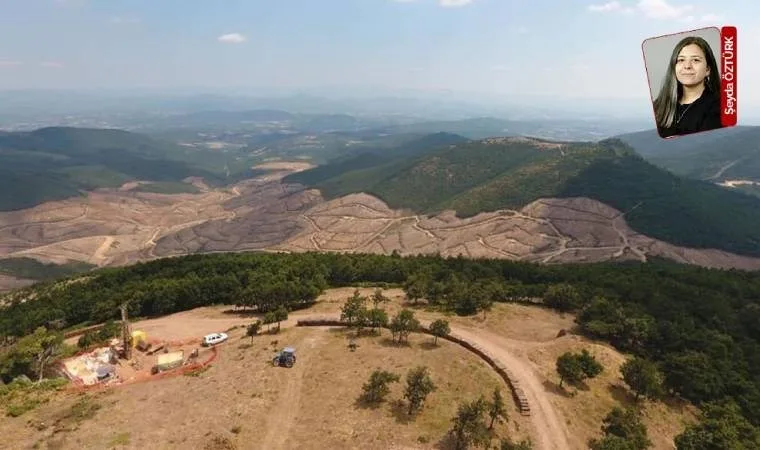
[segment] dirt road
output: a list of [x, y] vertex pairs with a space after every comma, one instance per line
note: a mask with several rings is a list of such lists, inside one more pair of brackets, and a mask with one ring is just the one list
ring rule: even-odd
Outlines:
[[507, 339], [491, 335], [481, 330], [475, 331], [457, 327], [451, 327], [451, 332], [481, 347], [507, 366], [519, 383], [529, 401], [534, 431], [533, 435], [537, 437], [536, 448], [543, 450], [567, 450], [571, 448], [567, 438], [568, 432], [555, 408], [551, 403], [545, 389], [537, 375], [530, 365], [529, 361], [517, 356], [510, 351]]
[[275, 407], [270, 413], [267, 424], [267, 434], [260, 444], [260, 448], [273, 450], [285, 449], [290, 429], [294, 423], [301, 408], [299, 405], [304, 375], [309, 366], [309, 360], [318, 355], [321, 343], [325, 338], [325, 333], [318, 333], [306, 340], [303, 350], [297, 353], [297, 361], [293, 368], [283, 370], [288, 371], [283, 375], [287, 377], [287, 383], [279, 396], [279, 401]]

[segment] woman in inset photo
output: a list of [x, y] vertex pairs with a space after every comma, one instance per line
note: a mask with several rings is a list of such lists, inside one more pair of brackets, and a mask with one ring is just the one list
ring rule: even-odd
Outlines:
[[658, 132], [662, 138], [721, 128], [720, 75], [715, 57], [708, 43], [701, 37], [691, 36], [683, 39], [677, 44], [672, 53], [667, 71], [660, 91], [654, 102], [654, 109]]

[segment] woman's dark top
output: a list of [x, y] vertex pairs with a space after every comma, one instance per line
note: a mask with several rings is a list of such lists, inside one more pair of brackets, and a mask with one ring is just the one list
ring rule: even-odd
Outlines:
[[658, 126], [658, 132], [661, 137], [667, 137], [687, 134], [715, 129], [722, 128], [721, 119], [721, 110], [720, 99], [717, 93], [705, 89], [700, 97], [690, 104], [679, 104], [676, 111], [675, 121], [671, 127], [665, 128]]

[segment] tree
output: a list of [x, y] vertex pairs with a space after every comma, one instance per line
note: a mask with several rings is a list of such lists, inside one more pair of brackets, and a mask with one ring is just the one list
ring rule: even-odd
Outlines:
[[720, 449], [747, 450], [760, 448], [760, 429], [752, 424], [742, 415], [741, 410], [733, 401], [714, 403], [706, 403], [702, 405], [701, 419], [698, 423], [689, 425], [683, 433], [675, 438], [675, 442], [677, 450], [703, 450]]
[[545, 305], [563, 312], [571, 311], [580, 307], [582, 303], [580, 294], [575, 287], [569, 284], [561, 283], [563, 284], [556, 284], [549, 287], [544, 295], [543, 300]]
[[652, 444], [648, 437], [646, 427], [642, 422], [638, 412], [633, 409], [624, 410], [618, 407], [614, 407], [608, 414], [603, 421], [602, 432], [605, 434], [601, 440], [592, 439], [589, 443], [589, 447], [593, 450], [611, 450], [615, 449], [626, 450], [645, 450], [651, 447]]
[[359, 289], [356, 289], [351, 297], [349, 297], [341, 309], [341, 321], [344, 321], [348, 324], [349, 328], [354, 327], [358, 328], [357, 336], [361, 328], [366, 323], [367, 313], [366, 302], [367, 298], [360, 295]]
[[560, 377], [560, 387], [562, 387], [565, 380], [571, 383], [580, 382], [584, 377], [583, 367], [581, 365], [577, 357], [569, 352], [567, 352], [557, 358], [556, 369]]
[[603, 372], [603, 367], [586, 349], [582, 349], [582, 353], [576, 356], [584, 374], [588, 378], [594, 378]]
[[48, 363], [58, 355], [64, 341], [63, 334], [56, 332], [49, 332], [41, 327], [32, 335], [36, 337], [29, 349], [35, 354], [35, 359], [34, 366], [38, 376], [38, 381], [42, 380]]
[[594, 378], [603, 372], [603, 367], [585, 348], [581, 353], [575, 354], [567, 352], [559, 357], [557, 361], [557, 371], [560, 376], [560, 388], [565, 380], [571, 383], [577, 383], [582, 381], [586, 378]]
[[259, 333], [262, 323], [261, 321], [257, 320], [257, 321], [249, 325], [248, 326], [246, 330], [246, 335], [250, 337], [251, 337], [251, 343], [253, 343], [253, 338]]
[[404, 398], [409, 402], [408, 414], [411, 415], [414, 411], [418, 410], [422, 407], [425, 400], [429, 394], [435, 391], [436, 387], [429, 375], [427, 366], [418, 366], [408, 372], [406, 379], [406, 386], [404, 394]]
[[374, 291], [370, 298], [371, 302], [372, 301], [374, 309], [379, 309], [382, 304], [390, 302], [390, 298], [384, 296], [383, 291], [379, 288]]
[[432, 334], [433, 334], [434, 338], [434, 344], [437, 345], [437, 340], [440, 336], [442, 338], [450, 334], [450, 329], [448, 321], [442, 319], [438, 319], [431, 323], [429, 329]]
[[77, 342], [77, 346], [81, 349], [85, 349], [89, 347], [94, 344], [97, 340], [97, 334], [92, 331], [88, 331], [81, 335]]
[[624, 438], [613, 435], [607, 435], [602, 438], [589, 441], [589, 446], [590, 450], [636, 450], [634, 443]]
[[370, 376], [369, 380], [363, 386], [363, 393], [360, 399], [371, 404], [375, 404], [383, 402], [385, 398], [390, 391], [388, 384], [400, 381], [400, 376], [391, 372], [380, 370], [375, 370]]
[[420, 325], [419, 321], [415, 318], [413, 310], [403, 309], [391, 320], [390, 328], [395, 340], [397, 335], [399, 342], [406, 340], [408, 337], [409, 333], [418, 329]]
[[460, 450], [466, 449], [471, 445], [487, 447], [490, 442], [490, 435], [486, 426], [483, 420], [483, 414], [487, 408], [487, 403], [482, 397], [478, 399], [470, 402], [465, 402], [459, 405], [456, 415], [452, 420], [453, 424], [451, 432], [455, 440], [455, 449]]
[[281, 321], [285, 321], [289, 318], [288, 317], [289, 314], [287, 309], [284, 305], [280, 305], [274, 312], [274, 316], [273, 318], [277, 325], [277, 330], [279, 333], [280, 329], [280, 325]]
[[662, 394], [662, 378], [655, 364], [645, 359], [633, 357], [621, 366], [621, 372], [624, 380], [635, 394], [635, 398], [638, 402], [640, 395], [649, 398], [655, 398]]
[[267, 332], [271, 331], [270, 330], [269, 325], [270, 325], [276, 322], [276, 316], [274, 311], [270, 311], [265, 314], [263, 320], [263, 324], [267, 324]]
[[108, 320], [104, 325], [97, 333], [97, 338], [98, 342], [105, 342], [116, 336], [118, 336], [121, 328], [119, 324], [112, 320]]
[[20, 375], [25, 375], [36, 378], [41, 381], [50, 362], [60, 355], [64, 340], [62, 332], [49, 331], [44, 327], [38, 327], [33, 333], [18, 340], [11, 349], [0, 354], [0, 374], [3, 379], [14, 378]]
[[424, 298], [429, 290], [432, 280], [432, 274], [428, 271], [421, 271], [408, 276], [403, 285], [403, 289], [409, 302], [416, 305], [419, 299]]
[[499, 388], [495, 388], [492, 395], [492, 399], [487, 406], [487, 411], [490, 421], [488, 428], [489, 430], [493, 429], [494, 424], [497, 420], [500, 422], [506, 422], [508, 419], [508, 412]]
[[524, 440], [517, 443], [512, 442], [510, 439], [502, 439], [498, 448], [500, 450], [532, 450], [532, 444], [530, 440]]
[[368, 311], [368, 320], [373, 332], [375, 331], [375, 329], [387, 326], [389, 320], [387, 312], [384, 309], [376, 308]]

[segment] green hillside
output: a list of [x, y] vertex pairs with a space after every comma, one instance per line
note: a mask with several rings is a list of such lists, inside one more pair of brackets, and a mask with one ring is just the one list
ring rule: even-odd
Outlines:
[[653, 130], [622, 135], [618, 137], [630, 145], [640, 154], [650, 161], [675, 173], [692, 178], [716, 181], [735, 179], [760, 181], [760, 127], [739, 126], [665, 140], [659, 137]]
[[0, 211], [13, 210], [31, 207], [46, 201], [57, 200], [79, 195], [81, 191], [104, 187], [116, 187], [130, 180], [146, 180], [171, 183], [179, 181], [189, 176], [201, 176], [211, 185], [222, 185], [251, 175], [250, 165], [242, 155], [230, 155], [215, 151], [184, 147], [121, 130], [55, 127], [26, 132], [0, 133]]
[[0, 274], [21, 278], [39, 281], [52, 280], [59, 278], [67, 277], [88, 271], [96, 267], [82, 262], [71, 262], [63, 264], [43, 263], [31, 258], [21, 257], [19, 258], [12, 258], [0, 259]]
[[520, 207], [542, 197], [587, 197], [598, 200], [622, 211], [638, 206], [626, 216], [628, 223], [638, 232], [679, 245], [698, 248], [717, 248], [741, 254], [760, 256], [760, 199], [738, 192], [733, 192], [706, 182], [676, 176], [646, 161], [622, 141], [614, 139], [593, 143], [567, 143], [562, 149], [541, 147], [540, 141], [511, 139], [495, 143], [487, 141], [472, 141], [412, 158], [397, 160], [382, 165], [340, 172], [337, 176], [310, 184], [320, 190], [326, 197], [333, 198], [355, 192], [364, 192], [378, 196], [394, 208], [407, 208], [424, 213], [432, 213], [445, 209], [455, 209], [459, 216], [471, 216], [481, 212]]
[[[414, 157], [452, 145], [467, 142], [467, 139], [459, 135], [441, 132], [419, 137], [390, 146], [361, 146], [356, 151], [342, 157], [331, 160], [329, 164], [322, 165], [312, 169], [292, 174], [284, 178], [285, 182], [299, 183], [307, 185], [312, 185], [324, 182], [345, 173], [373, 168], [384, 167], [399, 161]], [[384, 172], [387, 168], [380, 171]]]

